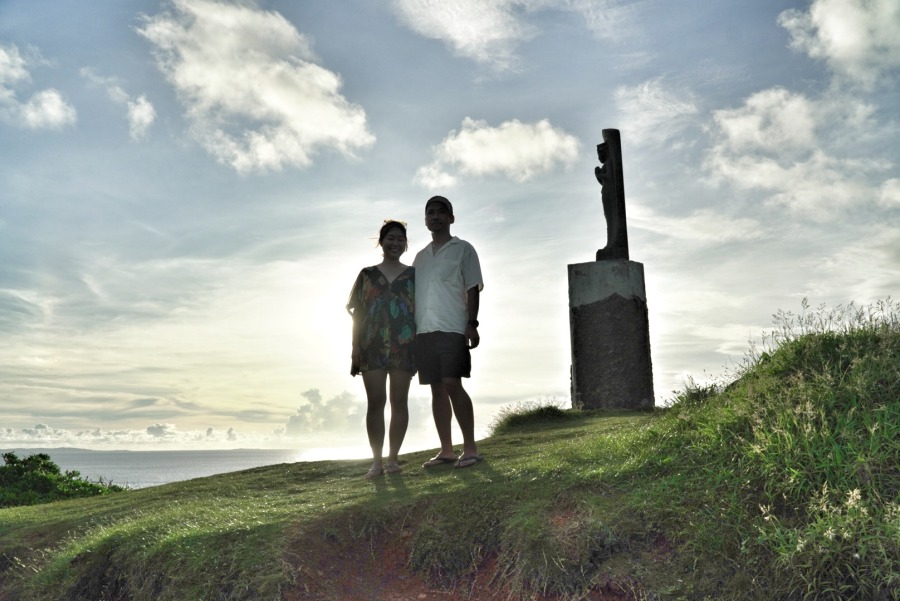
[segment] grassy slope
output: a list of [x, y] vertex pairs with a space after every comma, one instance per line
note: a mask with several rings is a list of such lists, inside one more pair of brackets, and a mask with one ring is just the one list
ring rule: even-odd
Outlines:
[[635, 599], [896, 599], [900, 584], [900, 329], [895, 321], [857, 325], [839, 334], [808, 329], [776, 340], [776, 347], [755, 357], [732, 385], [688, 388], [672, 409], [638, 414], [591, 414], [538, 410], [505, 421], [480, 448], [488, 460], [468, 470], [418, 468], [428, 453], [408, 454], [405, 473], [371, 483], [362, 480], [366, 462], [321, 462], [274, 466], [103, 497], [0, 511], [0, 599], [259, 599], [336, 598], [344, 575], [327, 571], [330, 564], [352, 569], [363, 556], [383, 557], [387, 545], [403, 554], [403, 563], [437, 586], [465, 586], [478, 573], [490, 570], [504, 593], [527, 598], [543, 592], [574, 598], [593, 595], [604, 584]]
[[[533, 512], [558, 506], [607, 505], [612, 498], [604, 478], [627, 463], [627, 441], [652, 419], [648, 413], [635, 415], [571, 416], [484, 441], [480, 449], [488, 459], [474, 469], [455, 470], [450, 467], [425, 471], [417, 466], [429, 456], [427, 452], [406, 456], [406, 472], [371, 483], [362, 479], [367, 463], [342, 461], [279, 465], [95, 498], [0, 511], [0, 544], [6, 564], [3, 591], [27, 591], [26, 598], [69, 598], [58, 591], [87, 594], [91, 589], [126, 590], [136, 599], [241, 598], [275, 599], [290, 576], [291, 568], [282, 559], [291, 553], [302, 557], [294, 564], [302, 569], [305, 553], [314, 554], [322, 540], [356, 545], [390, 526], [400, 514], [417, 521], [413, 558], [437, 578], [456, 579], [474, 568], [479, 548], [496, 551], [499, 521], [512, 510], [523, 520]], [[610, 447], [597, 441], [621, 441]]]

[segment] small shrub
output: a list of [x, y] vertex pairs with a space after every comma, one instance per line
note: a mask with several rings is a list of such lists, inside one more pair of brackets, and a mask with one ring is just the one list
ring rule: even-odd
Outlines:
[[682, 407], [691, 407], [701, 405], [717, 395], [722, 391], [722, 387], [716, 383], [698, 384], [693, 377], [689, 376], [682, 391], [676, 394], [673, 404]]
[[125, 490], [121, 487], [110, 484], [91, 482], [81, 477], [80, 473], [76, 471], [61, 472], [59, 466], [52, 461], [49, 455], [43, 453], [31, 455], [22, 459], [18, 458], [15, 453], [3, 453], [4, 466], [0, 466], [0, 507], [31, 505], [66, 499], [92, 496]]
[[562, 401], [551, 400], [523, 402], [515, 405], [502, 408], [495, 416], [489, 427], [492, 435], [507, 433], [520, 428], [556, 420], [564, 419], [569, 415], [562, 405]]

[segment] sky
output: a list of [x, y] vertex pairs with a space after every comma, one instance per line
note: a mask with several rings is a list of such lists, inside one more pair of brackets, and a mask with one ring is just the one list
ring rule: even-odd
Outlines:
[[[350, 320], [343, 306], [359, 269], [380, 262], [377, 231], [386, 217], [409, 222], [409, 261], [431, 239], [424, 225], [424, 201], [440, 193], [455, 204], [453, 233], [471, 242], [480, 254], [485, 283], [479, 316], [481, 340], [466, 387], [474, 401], [480, 437], [502, 409], [538, 401], [570, 405], [567, 265], [592, 261], [607, 232], [594, 170], [603, 128], [620, 129], [630, 257], [644, 265], [656, 404], [663, 407], [689, 381], [714, 382], [739, 364], [779, 310], [798, 312], [805, 297], [812, 306], [875, 303], [900, 290], [900, 5], [894, 0], [338, 0], [96, 0], [86, 3], [39, 0], [0, 1], [0, 448], [75, 446], [94, 449], [319, 448], [335, 457], [366, 455], [363, 381], [349, 376]], [[412, 382], [407, 451], [436, 447], [428, 389]]]

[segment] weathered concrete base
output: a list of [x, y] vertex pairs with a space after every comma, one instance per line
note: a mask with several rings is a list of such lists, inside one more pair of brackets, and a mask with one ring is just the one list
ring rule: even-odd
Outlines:
[[640, 409], [654, 406], [647, 306], [642, 263], [623, 260], [607, 260], [568, 265], [571, 349], [572, 356], [571, 379], [573, 408], [585, 409]]

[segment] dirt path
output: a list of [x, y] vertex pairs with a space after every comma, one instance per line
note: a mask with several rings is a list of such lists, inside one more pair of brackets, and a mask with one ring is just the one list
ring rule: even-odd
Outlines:
[[[494, 580], [497, 569], [496, 559], [486, 559], [472, 581], [460, 584], [452, 590], [442, 590], [428, 583], [425, 577], [410, 570], [403, 540], [393, 540], [385, 544], [365, 545], [355, 550], [342, 552], [325, 542], [316, 550], [297, 550], [305, 559], [303, 564], [292, 562], [298, 581], [295, 587], [284, 596], [284, 601], [486, 601], [525, 599], [532, 601], [561, 601], [562, 597], [542, 595], [532, 591], [525, 595], [513, 595], [509, 589]], [[634, 601], [624, 588], [609, 581], [599, 590], [593, 591], [584, 599], [588, 601]]]

